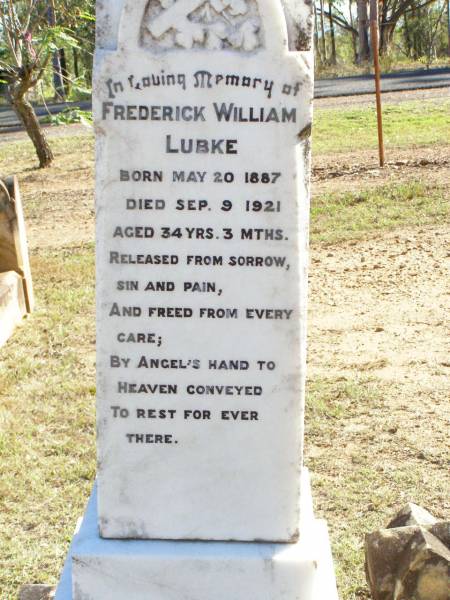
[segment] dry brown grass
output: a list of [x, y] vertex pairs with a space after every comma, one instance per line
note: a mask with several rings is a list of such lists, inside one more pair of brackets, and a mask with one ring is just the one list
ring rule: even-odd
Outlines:
[[[364, 166], [357, 174], [339, 179], [340, 187], [335, 193], [336, 181], [321, 180], [320, 194], [314, 202], [310, 308], [310, 339], [306, 462], [313, 472], [313, 490], [318, 514], [329, 521], [342, 600], [368, 599], [364, 578], [362, 545], [364, 533], [383, 525], [396, 507], [409, 499], [423, 504], [438, 516], [448, 516], [447, 428], [449, 387], [444, 320], [448, 297], [443, 290], [449, 274], [445, 271], [445, 244], [448, 240], [448, 189], [439, 179], [442, 169], [424, 167], [412, 182], [382, 178], [382, 189], [365, 163], [367, 155], [354, 153], [351, 160]], [[38, 310], [17, 332], [0, 354], [0, 577], [0, 598], [15, 600], [19, 585], [32, 582], [56, 583], [76, 520], [82, 512], [95, 474], [94, 421], [94, 385], [93, 157], [92, 136], [75, 127], [76, 136], [58, 137], [53, 142], [57, 157], [54, 168], [36, 172], [34, 155], [28, 143], [18, 142], [0, 146], [1, 172], [18, 172], [21, 184], [32, 252], [32, 263]], [[332, 154], [335, 169], [344, 168], [339, 155]], [[315, 155], [316, 167], [327, 163], [323, 156]], [[327, 157], [336, 151], [330, 139]], [[432, 172], [433, 187], [425, 179]]]

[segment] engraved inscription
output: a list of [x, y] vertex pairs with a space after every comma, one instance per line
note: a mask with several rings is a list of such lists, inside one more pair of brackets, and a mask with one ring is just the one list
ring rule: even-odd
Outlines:
[[99, 53], [94, 98], [98, 141], [97, 214], [97, 265], [99, 476], [101, 532], [105, 537], [149, 537], [161, 539], [255, 540], [292, 541], [297, 536], [305, 363], [305, 313], [308, 205], [308, 142], [310, 133], [312, 84], [310, 59], [287, 51], [281, 12], [272, 0], [128, 0], [117, 51]]

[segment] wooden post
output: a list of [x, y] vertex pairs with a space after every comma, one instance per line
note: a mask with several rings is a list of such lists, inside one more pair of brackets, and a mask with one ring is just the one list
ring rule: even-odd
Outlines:
[[384, 167], [385, 162], [382, 115], [381, 92], [381, 80], [379, 58], [379, 36], [378, 13], [378, 0], [370, 0], [370, 25], [372, 49], [374, 65], [375, 75], [376, 101], [377, 115], [378, 137], [379, 155], [380, 167]]

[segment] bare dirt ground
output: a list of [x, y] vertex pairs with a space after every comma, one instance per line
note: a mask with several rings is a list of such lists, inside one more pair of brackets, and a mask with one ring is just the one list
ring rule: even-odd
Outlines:
[[328, 383], [330, 388], [328, 395], [334, 410], [329, 410], [312, 424], [307, 425], [306, 449], [307, 463], [313, 474], [314, 497], [319, 514], [328, 520], [339, 571], [340, 591], [344, 598], [365, 599], [370, 597], [365, 586], [362, 564], [364, 534], [384, 526], [400, 507], [409, 501], [421, 504], [442, 520], [450, 518], [450, 481], [448, 436], [450, 420], [450, 228], [427, 227], [383, 234], [364, 241], [339, 243], [333, 246], [312, 248], [310, 276], [308, 377], [312, 381]]
[[[449, 228], [427, 227], [428, 228], [396, 231], [364, 241], [340, 243], [326, 248], [313, 247], [311, 259], [311, 287], [310, 294], [312, 302], [310, 324], [312, 331], [310, 344], [311, 372], [320, 374], [324, 365], [329, 375], [334, 376], [352, 371], [369, 372], [383, 380], [400, 382], [410, 385], [421, 385], [425, 388], [437, 391], [449, 383], [446, 377], [450, 365], [449, 346], [448, 314], [450, 291], [450, 250]], [[333, 337], [333, 345], [329, 348], [329, 339], [322, 334], [329, 332]]]
[[[333, 245], [316, 245], [311, 248], [309, 374], [315, 377], [352, 377], [366, 375], [391, 384], [396, 394], [389, 394], [389, 414], [400, 425], [406, 420], [410, 436], [416, 434], [414, 419], [421, 425], [421, 417], [427, 410], [437, 414], [435, 419], [429, 419], [421, 432], [431, 442], [445, 432], [444, 420], [449, 417], [450, 380], [450, 336], [448, 313], [450, 306], [450, 232], [448, 228], [429, 227], [421, 229], [370, 234], [366, 240], [343, 242]], [[21, 177], [24, 197], [33, 191], [34, 203], [40, 203], [39, 211], [28, 205], [27, 214], [28, 235], [31, 249], [81, 246], [94, 242], [93, 176], [91, 159], [89, 155], [73, 167], [56, 162], [50, 182], [45, 172], [34, 170]], [[376, 150], [318, 156], [313, 166], [313, 194], [366, 188], [416, 178], [450, 185], [450, 146], [436, 148], [424, 148], [390, 151], [386, 169], [378, 169]], [[44, 222], [41, 217], [43, 206], [48, 217]]]
[[[366, 240], [340, 243], [334, 246], [316, 245], [312, 248], [311, 262], [310, 327], [310, 374], [319, 376], [364, 373], [395, 384], [402, 391], [393, 400], [392, 410], [398, 410], [398, 418], [403, 418], [401, 406], [415, 404], [419, 416], [424, 409], [423, 391], [427, 390], [427, 402], [436, 407], [436, 399], [447, 400], [450, 396], [449, 372], [450, 354], [448, 323], [449, 293], [450, 229], [428, 227], [417, 230], [370, 234]], [[70, 247], [83, 245], [94, 242], [93, 174], [91, 157], [87, 154], [85, 159], [72, 166], [57, 161], [52, 171], [51, 182], [44, 171], [31, 170], [21, 178], [22, 195], [33, 194], [33, 205], [28, 204], [27, 215], [28, 236], [31, 249]], [[450, 146], [389, 151], [387, 168], [378, 169], [376, 150], [318, 156], [313, 165], [313, 194], [360, 189], [414, 178], [450, 185]], [[43, 207], [48, 218], [41, 220]], [[438, 418], [434, 427], [442, 427]], [[80, 135], [86, 130], [79, 127]]]
[[[309, 377], [316, 389], [322, 385], [331, 402], [318, 422], [309, 421], [306, 443], [306, 460], [313, 473], [314, 496], [318, 513], [329, 521], [335, 554], [340, 570], [341, 593], [348, 600], [369, 598], [361, 564], [363, 533], [382, 526], [401, 504], [409, 500], [420, 503], [442, 518], [449, 518], [448, 426], [450, 421], [450, 269], [450, 230], [442, 225], [372, 233], [361, 240], [313, 245], [311, 253], [309, 331]], [[94, 242], [94, 222], [92, 158], [89, 151], [75, 166], [57, 160], [49, 179], [46, 172], [30, 170], [21, 174], [21, 187], [25, 202], [29, 242], [32, 253], [44, 249], [83, 246]], [[377, 154], [375, 150], [317, 156], [313, 167], [313, 194], [344, 191], [419, 178], [426, 182], [450, 185], [450, 146], [389, 151], [386, 169], [377, 168]], [[85, 151], [80, 137], [80, 154]]]
[[[51, 183], [45, 171], [31, 170], [21, 178], [21, 188], [24, 194], [31, 193], [35, 202], [45, 206], [51, 218], [42, 223], [40, 212], [29, 207], [27, 218], [29, 242], [32, 248], [71, 246], [93, 242], [94, 238], [94, 218], [93, 196], [94, 176], [90, 154], [79, 164], [70, 166], [65, 162], [57, 161], [52, 169]], [[442, 185], [450, 185], [450, 144], [446, 146], [389, 150], [387, 157], [387, 166], [383, 169], [378, 168], [378, 157], [376, 149], [319, 156], [313, 162], [312, 192], [314, 197], [326, 193], [353, 191], [357, 180], [357, 186], [362, 189], [393, 183], [406, 182], [412, 179], [420, 179], [427, 183], [438, 182]], [[85, 129], [77, 126], [70, 126], [78, 129], [81, 134], [86, 133]], [[36, 194], [36, 187], [41, 191]]]
[[438, 180], [441, 185], [450, 185], [450, 145], [444, 146], [401, 149], [389, 149], [386, 154], [387, 165], [384, 169], [379, 168], [377, 150], [369, 150], [341, 153], [337, 155], [320, 155], [313, 163], [313, 194], [317, 195], [328, 192], [336, 192], [354, 190], [356, 180], [358, 187], [368, 188], [385, 184], [405, 182], [419, 178], [428, 183]]
[[[404, 101], [441, 100], [448, 100], [450, 96], [450, 87], [439, 88], [382, 93], [382, 102], [392, 104], [406, 102]], [[344, 107], [355, 106], [373, 106], [375, 101], [374, 94], [364, 94], [355, 96], [344, 96], [332, 98], [325, 98], [315, 99], [314, 104], [316, 108], [329, 108], [342, 106]]]

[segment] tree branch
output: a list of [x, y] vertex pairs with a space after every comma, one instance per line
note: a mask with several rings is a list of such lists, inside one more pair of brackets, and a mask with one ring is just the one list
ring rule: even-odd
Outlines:
[[25, 16], [23, 28], [25, 33], [28, 29], [30, 24], [32, 12], [34, 7], [35, 1], [36, 0], [29, 0], [29, 7], [27, 12]]
[[419, 10], [437, 1], [435, 0], [427, 0], [421, 4], [414, 6], [413, 4], [413, 0], [410, 0], [401, 5], [396, 12], [393, 12], [390, 17], [386, 21], [385, 23], [390, 24], [396, 23], [401, 17], [407, 14], [413, 10]]
[[6, 17], [3, 9], [1, 9], [1, 19], [4, 33], [5, 33], [8, 45], [9, 48], [15, 61], [17, 66], [20, 67], [22, 66], [19, 60], [15, 50], [15, 46], [11, 37], [11, 33], [9, 28], [7, 24]]
[[15, 48], [15, 52], [18, 57], [21, 65], [22, 63], [21, 40], [21, 32], [20, 23], [16, 17], [16, 13], [13, 4], [13, 0], [8, 0], [8, 9], [10, 20], [10, 26], [12, 30], [12, 40], [14, 43]]
[[[349, 24], [346, 20], [339, 16], [333, 13], [332, 17], [336, 24], [340, 26], [343, 29], [354, 33], [357, 34], [357, 30]], [[330, 15], [329, 11], [323, 10], [323, 15], [329, 18], [331, 16]], [[319, 9], [319, 11], [318, 9], [319, 15], [322, 11]]]

